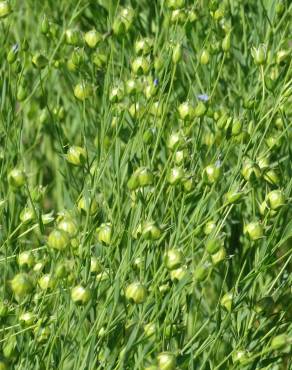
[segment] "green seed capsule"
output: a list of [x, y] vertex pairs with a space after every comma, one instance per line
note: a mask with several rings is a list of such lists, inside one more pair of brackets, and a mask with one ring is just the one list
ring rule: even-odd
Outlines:
[[46, 274], [42, 276], [41, 277], [38, 281], [38, 283], [39, 287], [43, 290], [50, 290], [54, 289], [56, 285], [56, 281], [54, 277], [50, 274]]
[[65, 33], [65, 39], [67, 44], [69, 45], [78, 46], [80, 44], [81, 40], [81, 36], [79, 31], [78, 30], [68, 29]]
[[11, 282], [11, 288], [13, 292], [16, 297], [22, 298], [28, 295], [32, 292], [33, 288], [33, 284], [31, 279], [29, 275], [25, 273], [20, 273], [16, 275], [15, 275]]
[[112, 235], [112, 225], [109, 223], [103, 223], [97, 228], [98, 238], [99, 241], [104, 243], [108, 245], [111, 243]]
[[176, 357], [173, 353], [169, 352], [161, 352], [163, 353], [159, 353], [157, 357], [158, 369], [161, 370], [175, 370], [176, 368]]
[[138, 178], [139, 186], [143, 187], [147, 186], [152, 185], [154, 181], [154, 177], [151, 171], [147, 168], [140, 168], [139, 172], [138, 173]]
[[34, 328], [34, 335], [38, 343], [43, 343], [47, 342], [51, 334], [51, 329], [47, 326], [43, 326], [39, 325]]
[[242, 170], [241, 172], [246, 181], [250, 181], [261, 176], [261, 172], [259, 166], [255, 163], [249, 160], [245, 160], [244, 164], [243, 165]]
[[165, 253], [164, 258], [164, 263], [167, 269], [172, 270], [177, 268], [182, 265], [185, 261], [184, 255], [183, 254], [181, 250], [175, 249], [170, 249]]
[[236, 190], [231, 190], [225, 194], [226, 201], [229, 203], [235, 203], [239, 201], [244, 197], [244, 193], [235, 189]]
[[47, 243], [49, 247], [60, 251], [64, 250], [69, 246], [70, 240], [68, 233], [63, 230], [56, 229], [51, 232], [48, 238], [48, 239]]
[[45, 16], [47, 15], [44, 15], [41, 23], [41, 33], [46, 34], [48, 34], [50, 30], [50, 25], [47, 17]]
[[65, 231], [70, 237], [74, 237], [77, 233], [78, 229], [78, 227], [76, 223], [71, 217], [67, 216], [65, 216], [58, 224], [58, 229], [61, 230]]
[[203, 174], [203, 178], [207, 183], [212, 184], [216, 182], [217, 182], [221, 175], [221, 168], [215, 165], [209, 165], [204, 169]]
[[274, 185], [278, 185], [280, 183], [280, 179], [277, 173], [273, 170], [267, 170], [269, 171], [265, 171], [263, 177], [267, 182]]
[[141, 304], [144, 303], [147, 297], [147, 291], [146, 287], [142, 284], [138, 282], [133, 282], [135, 283], [132, 283], [127, 287], [125, 291], [125, 295], [128, 300], [132, 301], [137, 304]]
[[85, 41], [87, 45], [91, 48], [95, 48], [97, 44], [101, 42], [102, 40], [102, 35], [94, 29], [85, 33], [84, 38]]
[[156, 327], [155, 323], [148, 323], [143, 326], [143, 329], [145, 334], [149, 339], [149, 337], [153, 337], [155, 335], [156, 331]]
[[86, 149], [82, 147], [78, 146], [71, 146], [68, 150], [66, 156], [67, 161], [72, 164], [76, 166], [82, 166], [86, 163], [87, 155]]
[[20, 314], [18, 319], [21, 326], [24, 327], [28, 327], [34, 324], [34, 323], [36, 319], [35, 315], [31, 312], [25, 312]]
[[221, 239], [217, 238], [209, 238], [206, 243], [205, 248], [208, 253], [213, 254], [217, 252], [223, 245], [223, 241]]
[[248, 352], [245, 350], [236, 350], [232, 355], [232, 359], [233, 363], [239, 363], [243, 365], [248, 362], [249, 358]]
[[152, 221], [144, 223], [141, 230], [142, 236], [145, 240], [150, 240], [154, 241], [160, 238], [162, 233], [161, 229], [160, 229], [154, 221]]
[[74, 88], [74, 94], [77, 99], [81, 101], [83, 101], [88, 98], [92, 95], [92, 90], [91, 86], [88, 83], [84, 82], [80, 82], [82, 83], [78, 83]]
[[238, 135], [242, 132], [242, 128], [243, 126], [241, 121], [239, 120], [235, 120], [232, 124], [231, 132], [233, 136], [237, 136]]
[[20, 170], [22, 169], [14, 168], [15, 169], [11, 170], [8, 176], [8, 178], [10, 185], [16, 188], [20, 188], [21, 187], [25, 184], [26, 180], [26, 177], [24, 171]]
[[30, 268], [34, 266], [35, 260], [34, 255], [29, 251], [23, 251], [25, 252], [21, 252], [18, 256], [18, 265], [21, 267], [25, 266]]
[[125, 7], [120, 10], [120, 11], [116, 17], [115, 16], [114, 22], [112, 28], [114, 34], [117, 35], [121, 35], [127, 32], [130, 28], [132, 26], [135, 15], [135, 14], [134, 10], [130, 7]]
[[172, 11], [170, 21], [175, 24], [178, 23], [178, 24], [182, 24], [186, 23], [188, 19], [188, 15], [186, 13], [184, 9], [177, 9]]
[[271, 344], [270, 346], [272, 350], [282, 350], [289, 346], [292, 342], [292, 338], [290, 337], [286, 334], [280, 334], [272, 339]]
[[255, 62], [255, 64], [259, 65], [263, 65], [266, 61], [266, 56], [267, 58], [266, 51], [266, 47], [264, 44], [260, 44], [258, 48], [253, 47], [251, 52]]
[[5, 358], [12, 362], [16, 361], [19, 354], [17, 347], [17, 341], [15, 336], [13, 336], [4, 342], [4, 343], [2, 351]]
[[287, 62], [289, 61], [290, 53], [288, 50], [279, 50], [276, 55], [276, 63], [279, 65], [283, 65]]
[[98, 274], [98, 273], [102, 272], [102, 269], [103, 271], [102, 265], [98, 258], [94, 257], [91, 258], [90, 267], [90, 272], [94, 274]]
[[[6, 361], [2, 359], [0, 359], [0, 370], [9, 370], [9, 369], [8, 365]], [[0, 19], [1, 17], [1, 2], [0, 4]]]
[[203, 65], [207, 65], [209, 63], [210, 59], [210, 55], [208, 51], [207, 50], [203, 50], [201, 53], [200, 58], [200, 63]]
[[216, 225], [215, 221], [211, 220], [212, 221], [208, 221], [204, 227], [204, 231], [205, 235], [209, 235], [215, 231], [216, 229]]
[[180, 167], [173, 167], [169, 172], [167, 177], [167, 181], [172, 185], [175, 185], [182, 181], [184, 177], [184, 170]]
[[205, 113], [207, 109], [204, 103], [203, 102], [199, 102], [196, 106], [194, 110], [194, 116], [197, 117], [202, 117]]
[[36, 53], [32, 58], [32, 62], [33, 66], [37, 68], [38, 69], [42, 69], [46, 67], [48, 63], [48, 59], [43, 55], [39, 53]]
[[225, 260], [226, 256], [226, 251], [224, 247], [221, 247], [216, 253], [211, 255], [211, 258], [213, 265], [216, 265], [222, 261]]
[[2, 319], [6, 318], [9, 312], [9, 310], [8, 301], [3, 300], [5, 301], [0, 301], [0, 319]]
[[197, 267], [194, 273], [194, 279], [199, 282], [200, 282], [204, 281], [207, 277], [211, 269], [211, 265], [209, 262], [205, 262], [197, 266]]
[[281, 0], [277, 2], [276, 5], [275, 10], [278, 17], [281, 17], [285, 11], [285, 4], [283, 0]]
[[184, 265], [170, 271], [170, 279], [174, 282], [178, 282], [182, 280], [190, 277], [189, 270], [188, 272], [187, 266]]
[[28, 223], [32, 221], [35, 217], [35, 214], [33, 209], [28, 207], [25, 207], [20, 214], [20, 219], [22, 223]]
[[89, 197], [82, 196], [79, 200], [77, 206], [79, 210], [84, 212], [87, 213], [89, 212], [92, 216], [93, 215], [97, 212], [98, 208], [98, 204], [95, 198], [91, 199], [87, 198]]
[[0, 1], [0, 18], [4, 18], [8, 16], [11, 12], [12, 14], [12, 9], [10, 3], [7, 1]]
[[181, 60], [182, 56], [182, 46], [179, 44], [177, 44], [174, 48], [172, 52], [172, 61], [175, 65], [176, 64]]
[[89, 289], [84, 287], [80, 285], [79, 285], [72, 288], [71, 293], [71, 298], [74, 303], [78, 304], [83, 305], [87, 304], [90, 300], [91, 298], [91, 294]]
[[266, 198], [267, 205], [273, 210], [276, 210], [280, 208], [284, 205], [286, 201], [285, 194], [280, 190], [275, 190], [270, 192], [269, 192]]
[[228, 52], [230, 50], [231, 44], [231, 33], [229, 32], [224, 38], [222, 42], [222, 49], [224, 52]]
[[183, 8], [185, 5], [185, 0], [167, 0], [166, 4], [169, 9], [175, 9], [173, 10]]
[[11, 64], [15, 62], [17, 58], [19, 49], [18, 44], [15, 44], [10, 50], [7, 55], [7, 60], [9, 64]]
[[222, 298], [220, 302], [223, 307], [229, 312], [231, 312], [233, 300], [233, 293], [229, 292], [225, 294]]
[[116, 103], [122, 100], [124, 96], [124, 88], [122, 84], [119, 85], [115, 87], [110, 91], [109, 98], [110, 102], [115, 103]]
[[136, 58], [132, 63], [131, 67], [133, 72], [138, 75], [146, 74], [149, 72], [150, 68], [150, 64], [149, 60], [145, 57], [141, 56], [141, 57]]
[[188, 101], [187, 101], [183, 103], [178, 107], [178, 109], [179, 115], [181, 119], [185, 121], [185, 120], [189, 120], [193, 119], [195, 115], [195, 111], [194, 109]]
[[135, 52], [138, 54], [149, 54], [153, 46], [153, 40], [147, 37], [136, 41], [135, 44], [134, 49], [135, 47]]
[[262, 225], [258, 222], [252, 222], [244, 226], [244, 233], [245, 233], [249, 236], [251, 240], [257, 240], [263, 237], [263, 229]]

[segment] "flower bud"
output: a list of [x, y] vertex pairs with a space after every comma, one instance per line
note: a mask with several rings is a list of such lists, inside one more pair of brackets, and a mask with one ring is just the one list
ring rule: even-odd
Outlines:
[[204, 181], [210, 184], [212, 184], [216, 182], [220, 177], [221, 175], [221, 168], [215, 165], [209, 165], [204, 169], [203, 173], [203, 177]]
[[24, 297], [28, 295], [32, 292], [33, 288], [33, 284], [31, 279], [29, 275], [25, 273], [20, 273], [16, 275], [15, 275], [13, 279], [11, 281], [11, 288], [15, 296], [20, 298]]
[[233, 300], [233, 293], [229, 292], [225, 294], [222, 298], [220, 302], [223, 307], [229, 312], [231, 312]]
[[253, 240], [257, 240], [263, 237], [263, 229], [262, 225], [258, 222], [252, 222], [244, 226], [244, 233], [246, 233], [252, 241]]
[[9, 184], [16, 188], [20, 188], [21, 187], [25, 184], [26, 180], [25, 173], [21, 169], [15, 168], [12, 170], [11, 170], [8, 176]]
[[37, 68], [38, 69], [42, 69], [46, 67], [48, 63], [48, 59], [43, 55], [39, 53], [38, 53], [34, 55], [33, 54], [32, 61], [33, 66]]
[[269, 192], [266, 198], [267, 205], [273, 210], [276, 210], [280, 208], [284, 205], [286, 201], [285, 194], [280, 190], [275, 190], [270, 192]]
[[78, 146], [71, 146], [68, 150], [66, 156], [67, 161], [72, 164], [77, 166], [81, 166], [85, 164], [87, 157], [87, 153], [85, 148]]
[[161, 352], [163, 353], [159, 353], [157, 357], [158, 369], [161, 370], [175, 370], [176, 368], [176, 358], [174, 354], [170, 352]]
[[182, 181], [184, 177], [184, 170], [180, 167], [173, 167], [169, 172], [167, 177], [167, 181], [168, 181], [170, 185], [175, 185]]
[[145, 57], [141, 56], [141, 57], [136, 58], [132, 63], [131, 67], [133, 72], [138, 75], [146, 74], [149, 72], [150, 68], [150, 64], [149, 60]]
[[63, 230], [55, 229], [49, 235], [47, 243], [49, 247], [60, 251], [65, 250], [69, 245], [70, 241], [68, 233]]
[[181, 119], [185, 121], [186, 120], [190, 120], [194, 118], [195, 111], [194, 110], [194, 109], [188, 101], [181, 103], [180, 106], [178, 108], [179, 115]]
[[130, 301], [132, 301], [137, 304], [141, 304], [144, 303], [147, 297], [147, 291], [146, 287], [142, 284], [138, 282], [133, 282], [135, 283], [132, 283], [126, 288], [125, 293], [126, 298]]
[[259, 65], [263, 65], [265, 63], [266, 59], [266, 46], [263, 44], [261, 44], [257, 47], [259, 48], [253, 47], [251, 51], [251, 52], [255, 62], [255, 64]]
[[281, 334], [273, 338], [271, 342], [271, 346], [270, 346], [272, 350], [280, 350], [284, 349], [289, 346], [292, 342], [292, 338], [290, 337], [286, 334]]
[[154, 241], [160, 238], [162, 233], [160, 228], [159, 228], [155, 222], [151, 221], [143, 224], [141, 232], [142, 232], [142, 237], [146, 240], [150, 240]]
[[102, 40], [102, 35], [94, 29], [89, 31], [84, 35], [84, 39], [87, 45], [91, 48], [95, 48], [97, 44], [101, 42]]
[[7, 17], [12, 11], [12, 9], [10, 3], [7, 1], [0, 1], [0, 19], [3, 18]]
[[92, 90], [91, 86], [87, 83], [83, 81], [83, 82], [77, 84], [74, 88], [74, 94], [77, 99], [81, 101], [83, 101], [88, 98], [92, 95]]
[[166, 251], [164, 257], [164, 264], [165, 264], [167, 269], [172, 270], [177, 268], [183, 264], [185, 260], [182, 251], [178, 249], [170, 249]]
[[173, 48], [172, 55], [172, 61], [175, 65], [176, 64], [181, 60], [182, 56], [182, 46], [179, 44], [178, 44]]
[[210, 55], [208, 51], [207, 50], [203, 50], [201, 53], [200, 58], [200, 62], [202, 65], [206, 65], [208, 64], [210, 59]]
[[73, 287], [71, 291], [71, 298], [73, 302], [77, 304], [84, 305], [88, 303], [91, 298], [91, 294], [89, 289], [84, 287], [80, 285], [76, 285], [78, 286]]
[[18, 256], [18, 265], [21, 267], [25, 266], [30, 268], [33, 267], [34, 263], [35, 263], [35, 259], [32, 253], [33, 252], [27, 251], [23, 251], [25, 252], [21, 252]]
[[111, 243], [112, 233], [112, 225], [109, 223], [103, 223], [97, 228], [98, 238], [99, 241], [104, 243], [108, 245]]

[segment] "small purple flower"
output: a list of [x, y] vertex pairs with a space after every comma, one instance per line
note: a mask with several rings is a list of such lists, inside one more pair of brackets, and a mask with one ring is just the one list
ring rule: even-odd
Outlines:
[[206, 102], [209, 100], [209, 96], [206, 94], [200, 94], [196, 97], [201, 101]]
[[157, 78], [155, 78], [154, 81], [154, 86], [157, 87], [159, 82]]

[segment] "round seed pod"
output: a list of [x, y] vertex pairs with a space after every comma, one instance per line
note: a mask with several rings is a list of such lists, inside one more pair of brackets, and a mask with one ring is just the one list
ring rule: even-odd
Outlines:
[[74, 88], [74, 94], [77, 99], [81, 101], [83, 101], [89, 98], [92, 94], [92, 90], [91, 86], [87, 83], [83, 81], [83, 82], [78, 83]]
[[195, 111], [193, 106], [189, 103], [191, 102], [186, 101], [179, 105], [178, 110], [179, 115], [182, 120], [184, 120], [184, 121], [193, 119], [195, 115]]
[[172, 249], [167, 250], [164, 255], [164, 263], [167, 269], [172, 270], [177, 268], [182, 265], [185, 261], [184, 255], [183, 254], [181, 250], [172, 248]]
[[222, 247], [218, 250], [219, 251], [211, 255], [211, 258], [213, 265], [216, 265], [222, 261], [225, 260], [226, 256], [226, 251], [224, 247]]
[[144, 303], [147, 297], [147, 291], [146, 287], [142, 284], [138, 282], [133, 282], [135, 283], [132, 283], [128, 286], [127, 287], [125, 291], [125, 295], [127, 299], [137, 304], [141, 304]]
[[43, 290], [49, 290], [54, 289], [54, 288], [56, 285], [56, 281], [54, 277], [50, 274], [46, 274], [42, 276], [41, 276], [38, 282], [39, 287]]
[[245, 350], [240, 349], [233, 352], [232, 357], [233, 364], [234, 363], [238, 363], [243, 365], [248, 362], [249, 357], [248, 352]]
[[20, 215], [20, 219], [22, 223], [28, 223], [35, 219], [35, 214], [33, 209], [28, 207], [26, 207], [21, 211]]
[[255, 64], [259, 65], [263, 65], [266, 61], [267, 55], [266, 47], [264, 44], [260, 44], [257, 48], [255, 47], [252, 48], [251, 53], [254, 59]]
[[210, 55], [208, 51], [207, 50], [203, 50], [201, 53], [200, 58], [200, 63], [203, 65], [207, 65], [209, 63], [210, 59]]
[[48, 340], [51, 334], [51, 330], [49, 326], [45, 326], [39, 325], [35, 327], [33, 331], [34, 333], [35, 338], [38, 343], [46, 343]]
[[208, 184], [212, 184], [216, 182], [217, 182], [221, 175], [221, 169], [219, 166], [213, 165], [209, 165], [204, 169], [203, 173], [203, 177], [204, 181], [208, 183]]
[[55, 229], [49, 235], [47, 243], [49, 247], [60, 251], [67, 249], [70, 243], [70, 239], [68, 233], [63, 230]]
[[70, 237], [74, 237], [77, 233], [78, 231], [78, 227], [76, 223], [71, 217], [67, 216], [65, 216], [57, 225], [59, 230], [62, 230], [66, 232]]
[[189, 272], [187, 268], [188, 267], [184, 265], [170, 271], [170, 278], [173, 282], [177, 282], [187, 278], [190, 276]]
[[292, 342], [292, 338], [290, 337], [286, 334], [280, 334], [272, 339], [270, 347], [273, 350], [282, 350], [289, 346]]
[[277, 210], [283, 206], [285, 204], [286, 200], [285, 194], [280, 190], [273, 190], [267, 194], [266, 201], [268, 206], [273, 210]]
[[7, 1], [0, 1], [0, 19], [3, 18], [7, 17], [8, 15], [12, 13], [12, 9], [10, 3]]
[[85, 41], [87, 45], [91, 48], [95, 48], [97, 44], [99, 44], [102, 40], [102, 35], [94, 29], [85, 33], [84, 38]]
[[157, 329], [155, 323], [150, 322], [150, 323], [144, 325], [143, 328], [145, 334], [149, 339], [149, 337], [153, 337], [155, 334]]
[[216, 230], [216, 222], [213, 220], [209, 220], [211, 221], [208, 221], [204, 227], [204, 233], [205, 235], [209, 235]]
[[241, 172], [246, 181], [250, 181], [256, 178], [259, 178], [261, 175], [260, 167], [255, 163], [249, 160], [245, 160], [244, 164], [243, 165], [242, 170]]
[[77, 206], [79, 210], [84, 212], [87, 213], [89, 212], [92, 216], [93, 215], [97, 212], [98, 208], [98, 204], [95, 198], [91, 199], [88, 198], [82, 195], [78, 202]]
[[24, 273], [20, 273], [16, 275], [15, 275], [13, 279], [11, 281], [11, 288], [15, 296], [19, 298], [23, 298], [27, 296], [32, 292], [34, 287], [33, 286], [32, 280], [28, 274]]
[[11, 186], [18, 188], [22, 187], [25, 183], [26, 181], [26, 177], [24, 171], [18, 168], [15, 168], [11, 170], [8, 176], [8, 180]]
[[148, 54], [150, 53], [153, 46], [153, 40], [150, 38], [146, 37], [142, 39], [136, 41], [134, 47], [136, 53], [139, 54]]
[[252, 241], [253, 240], [257, 240], [263, 237], [263, 229], [262, 225], [258, 222], [252, 222], [244, 226], [244, 233], [246, 233]]
[[177, 44], [173, 49], [172, 54], [172, 61], [175, 65], [176, 64], [181, 60], [182, 56], [182, 48], [181, 44]]
[[2, 319], [6, 318], [9, 312], [9, 310], [8, 301], [4, 300], [2, 301], [1, 299], [0, 304], [0, 319]]
[[111, 223], [103, 223], [97, 228], [98, 238], [99, 241], [104, 243], [105, 244], [109, 245], [111, 243], [112, 233], [112, 227]]
[[147, 168], [140, 168], [139, 172], [138, 173], [138, 178], [139, 186], [143, 187], [154, 184], [153, 183], [154, 177], [151, 171]]
[[208, 239], [205, 245], [205, 248], [208, 253], [213, 254], [217, 252], [223, 245], [223, 241], [221, 239], [217, 238], [211, 238], [209, 239]]
[[170, 185], [175, 185], [179, 183], [183, 180], [184, 176], [184, 170], [180, 167], [173, 167], [169, 172], [167, 177], [167, 181], [168, 181]]
[[43, 69], [47, 66], [48, 62], [48, 59], [43, 55], [39, 53], [33, 55], [32, 59], [32, 63], [35, 68], [39, 69]]
[[66, 156], [67, 161], [72, 164], [76, 166], [81, 166], [85, 164], [87, 157], [87, 153], [85, 148], [78, 146], [71, 146], [68, 150]]
[[162, 231], [161, 230], [154, 221], [148, 221], [150, 222], [145, 222], [142, 227], [141, 232], [142, 236], [145, 240], [149, 240], [154, 241], [160, 238], [161, 236]]
[[230, 203], [230, 204], [239, 202], [244, 196], [244, 193], [241, 191], [236, 190], [238, 189], [232, 189], [225, 194], [225, 198], [228, 203]]
[[183, 8], [185, 5], [185, 0], [167, 0], [166, 4], [169, 9], [174, 9], [172, 10]]
[[222, 298], [220, 302], [223, 307], [229, 312], [231, 312], [233, 301], [234, 296], [232, 292], [227, 292]]
[[89, 289], [84, 287], [80, 285], [78, 285], [71, 289], [71, 298], [73, 302], [77, 304], [84, 305], [88, 303], [91, 298], [91, 294]]
[[141, 56], [137, 58], [132, 62], [131, 67], [134, 74], [140, 75], [145, 74], [143, 75], [148, 74], [148, 73], [150, 69], [150, 63], [148, 59], [145, 57]]
[[9, 51], [7, 55], [7, 60], [9, 64], [13, 64], [16, 60], [18, 55], [19, 48], [18, 44], [15, 44]]
[[36, 317], [33, 313], [28, 311], [29, 312], [24, 312], [20, 314], [18, 320], [19, 322], [22, 327], [28, 327], [34, 324]]
[[25, 252], [21, 252], [18, 256], [18, 265], [21, 267], [25, 266], [29, 268], [33, 267], [35, 262], [35, 259], [33, 253], [29, 251], [23, 251]]
[[231, 34], [230, 32], [226, 34], [222, 42], [222, 49], [224, 52], [228, 52], [230, 50], [231, 44]]
[[98, 273], [102, 272], [103, 268], [101, 263], [98, 258], [94, 257], [91, 257], [90, 268], [90, 272], [94, 274], [98, 274]]
[[71, 29], [67, 29], [65, 33], [65, 40], [68, 45], [77, 46], [81, 43], [81, 35], [79, 31], [77, 30]]
[[173, 353], [169, 352], [162, 352], [157, 355], [157, 359], [158, 367], [159, 370], [175, 370], [176, 368], [176, 357]]
[[204, 281], [207, 277], [211, 269], [211, 264], [208, 262], [206, 262], [199, 265], [198, 265], [194, 273], [194, 278], [195, 280], [200, 282]]

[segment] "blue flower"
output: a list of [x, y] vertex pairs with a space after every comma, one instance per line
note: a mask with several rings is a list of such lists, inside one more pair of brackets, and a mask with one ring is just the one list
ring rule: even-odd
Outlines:
[[196, 97], [201, 101], [207, 102], [209, 100], [209, 96], [206, 94], [200, 94]]
[[157, 88], [159, 82], [157, 78], [155, 78], [154, 80], [154, 84]]

